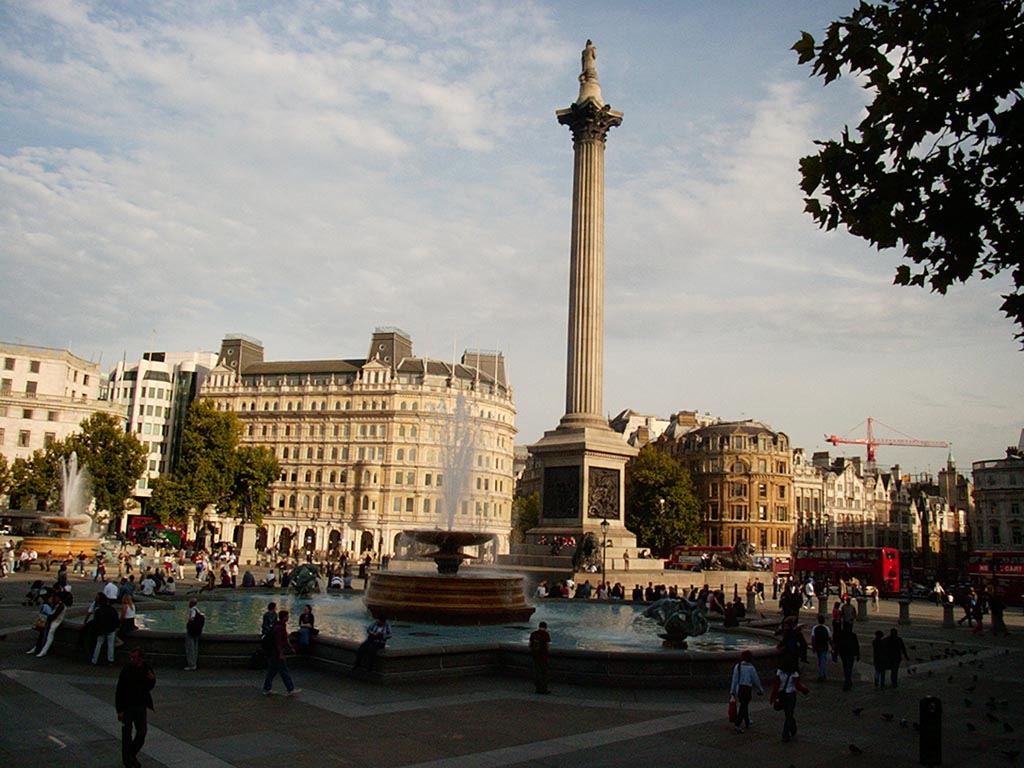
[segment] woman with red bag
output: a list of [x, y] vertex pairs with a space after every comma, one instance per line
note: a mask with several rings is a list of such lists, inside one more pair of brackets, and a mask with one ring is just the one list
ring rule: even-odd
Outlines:
[[777, 670], [775, 682], [770, 695], [770, 699], [775, 709], [784, 711], [785, 715], [782, 737], [782, 742], [788, 742], [796, 736], [797, 728], [795, 713], [796, 695], [798, 691], [806, 695], [810, 692], [801, 682], [797, 662], [793, 658], [783, 656], [783, 666]]
[[759, 675], [753, 664], [753, 656], [750, 650], [746, 650], [741, 653], [740, 660], [734, 667], [730, 691], [730, 702], [729, 713], [733, 715], [733, 705], [734, 701], [738, 702], [738, 710], [732, 718], [737, 733], [744, 733], [744, 728], [750, 728], [752, 724], [749, 714], [749, 705], [754, 689], [759, 695], [764, 693]]

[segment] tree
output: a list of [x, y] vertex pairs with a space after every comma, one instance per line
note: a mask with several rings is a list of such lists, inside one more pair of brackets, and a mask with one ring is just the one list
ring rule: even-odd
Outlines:
[[125, 509], [125, 504], [132, 496], [136, 483], [146, 469], [148, 453], [134, 434], [125, 431], [122, 421], [113, 415], [105, 413], [95, 413], [81, 422], [80, 431], [67, 437], [63, 444], [51, 446], [61, 456], [68, 456], [73, 452], [77, 453], [79, 465], [87, 468], [92, 481], [93, 494], [97, 510], [104, 510], [119, 518]]
[[240, 439], [241, 427], [235, 414], [229, 411], [217, 411], [210, 400], [194, 402], [190, 407], [183, 430], [181, 456], [175, 471], [175, 481], [181, 485], [182, 501], [188, 509], [194, 509], [200, 517], [208, 506], [230, 507], [230, 497], [234, 485], [237, 466], [236, 450]]
[[812, 75], [822, 77], [827, 86], [846, 70], [864, 77], [873, 99], [855, 133], [844, 127], [840, 140], [819, 141], [820, 151], [799, 161], [807, 212], [826, 230], [842, 225], [879, 249], [903, 246], [907, 263], [896, 268], [895, 284], [928, 287], [941, 294], [975, 276], [986, 279], [1008, 270], [1014, 282], [1014, 292], [1003, 296], [1002, 311], [1022, 329], [1015, 336], [1024, 341], [1024, 165], [1019, 161], [1024, 154], [1024, 6], [1017, 0], [883, 0], [873, 3], [863, 2], [849, 15], [831, 24], [820, 46], [806, 31], [793, 47], [801, 64], [812, 62]]
[[151, 494], [145, 508], [148, 515], [153, 517], [163, 524], [171, 522], [186, 522], [190, 509], [185, 486], [177, 480], [176, 476], [172, 473], [157, 478], [150, 483]]
[[540, 516], [540, 496], [537, 492], [528, 496], [518, 496], [514, 498], [511, 512], [512, 540], [517, 543], [525, 542], [527, 531], [538, 525]]
[[657, 556], [667, 557], [675, 545], [698, 543], [700, 537], [699, 524], [699, 504], [694, 492], [689, 472], [674, 458], [657, 452], [652, 445], [643, 447], [627, 466], [626, 481], [626, 526], [637, 535], [638, 545], [649, 548]]
[[11, 469], [5, 455], [0, 454], [0, 498], [7, 494], [11, 483]]
[[60, 484], [57, 452], [51, 447], [46, 450], [36, 450], [29, 459], [17, 457], [11, 467], [10, 473], [9, 504], [12, 509], [23, 509], [32, 501], [36, 510], [44, 510], [59, 498]]
[[261, 523], [264, 512], [269, 509], [270, 503], [268, 490], [270, 485], [278, 479], [280, 474], [280, 466], [272, 451], [265, 446], [246, 446], [238, 447], [235, 457], [235, 474], [227, 507], [218, 511], [239, 517], [246, 522]]

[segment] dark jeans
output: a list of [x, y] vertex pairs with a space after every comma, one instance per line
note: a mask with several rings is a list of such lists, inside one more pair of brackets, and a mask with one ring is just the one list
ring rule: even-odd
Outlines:
[[891, 683], [893, 687], [898, 687], [898, 674], [900, 665], [897, 664], [890, 667]]
[[132, 768], [137, 762], [137, 755], [143, 747], [147, 733], [147, 708], [143, 705], [125, 708], [122, 719], [122, 760], [125, 767]]
[[353, 671], [364, 667], [369, 670], [372, 670], [374, 660], [380, 650], [384, 648], [385, 644], [373, 639], [369, 638], [358, 647], [353, 667]]
[[788, 741], [797, 734], [797, 724], [795, 718], [796, 692], [792, 693], [781, 693], [777, 695], [783, 700], [785, 718], [782, 735], [783, 741]]
[[850, 656], [841, 656], [842, 666], [844, 678], [843, 690], [850, 690], [852, 687], [852, 673], [855, 659], [852, 655]]
[[284, 659], [274, 653], [267, 656], [267, 662], [268, 666], [263, 687], [264, 691], [270, 691], [273, 683], [274, 677], [279, 674], [286, 687], [287, 691], [291, 692], [295, 687], [291, 676]]
[[750, 727], [749, 706], [752, 696], [752, 687], [747, 685], [739, 685], [737, 695], [738, 707], [736, 723], [737, 728], [743, 725], [748, 728]]
[[535, 687], [537, 693], [548, 693], [548, 676], [549, 660], [547, 657], [533, 656], [533, 668]]

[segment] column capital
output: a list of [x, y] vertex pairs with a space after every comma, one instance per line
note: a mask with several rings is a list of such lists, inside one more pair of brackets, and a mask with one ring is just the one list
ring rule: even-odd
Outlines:
[[621, 125], [623, 117], [623, 112], [611, 109], [610, 105], [597, 103], [594, 99], [588, 99], [581, 103], [574, 103], [566, 109], [556, 110], [556, 116], [559, 124], [568, 126], [572, 132], [574, 144], [587, 141], [606, 141], [607, 133], [610, 128]]

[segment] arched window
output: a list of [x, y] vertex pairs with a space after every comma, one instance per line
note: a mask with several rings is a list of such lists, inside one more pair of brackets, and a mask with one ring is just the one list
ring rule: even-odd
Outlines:
[[366, 512], [369, 508], [369, 497], [366, 495], [364, 495], [361, 504], [361, 509]]
[[297, 495], [293, 494], [289, 497], [289, 508], [294, 510], [296, 507], [296, 496]]
[[315, 482], [320, 483], [322, 479], [322, 474], [320, 470], [315, 471]]
[[310, 471], [306, 471], [305, 476], [305, 482], [308, 483], [312, 481], [312, 472]]
[[282, 450], [282, 458], [284, 459], [288, 459], [289, 457], [289, 449], [286, 445]]

